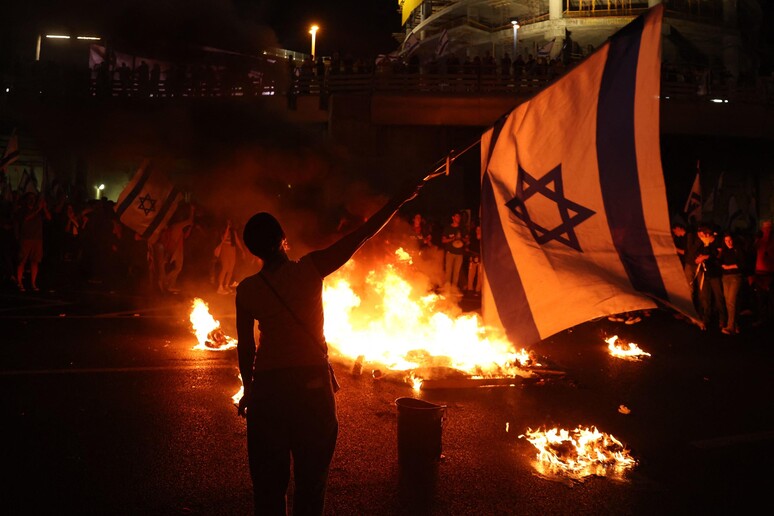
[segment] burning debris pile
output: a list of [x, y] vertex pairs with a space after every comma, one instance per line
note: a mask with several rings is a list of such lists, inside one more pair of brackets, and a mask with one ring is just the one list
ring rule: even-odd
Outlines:
[[326, 280], [323, 295], [325, 310], [325, 334], [333, 357], [355, 361], [357, 372], [365, 365], [371, 365], [375, 377], [400, 377], [417, 388], [428, 388], [433, 381], [436, 386], [451, 387], [471, 386], [500, 379], [512, 383], [516, 377], [531, 377], [535, 374], [532, 369], [541, 365], [525, 350], [515, 352], [507, 338], [494, 336], [484, 328], [479, 315], [474, 313], [462, 313], [458, 306], [443, 295], [433, 291], [427, 278], [413, 270], [411, 255], [400, 247], [391, 260], [376, 267], [369, 267], [353, 259]]
[[625, 347], [618, 343], [618, 336], [616, 335], [604, 340], [608, 343], [608, 348], [611, 355], [614, 357], [632, 361], [638, 361], [645, 357], [649, 357], [652, 355], [644, 351], [635, 343], [629, 343], [627, 347]]
[[637, 463], [623, 444], [612, 435], [601, 432], [595, 427], [584, 428], [580, 426], [571, 431], [555, 428], [543, 430], [539, 429], [534, 431], [528, 428], [525, 434], [518, 436], [529, 441], [538, 451], [534, 465], [538, 472], [547, 476], [563, 475], [577, 481], [592, 475], [597, 476], [620, 477], [628, 470], [632, 469]]
[[[360, 375], [365, 368], [375, 380], [391, 380], [412, 385], [415, 389], [458, 388], [494, 385], [511, 385], [519, 378], [532, 378], [544, 368], [535, 355], [523, 349], [517, 352], [506, 338], [494, 335], [483, 326], [480, 316], [475, 313], [462, 313], [456, 303], [433, 291], [428, 278], [414, 269], [411, 255], [400, 247], [387, 262], [371, 266], [354, 259], [325, 280], [323, 296], [325, 315], [325, 333], [333, 360], [351, 365], [353, 374]], [[226, 350], [236, 348], [236, 341], [225, 334], [202, 299], [195, 298], [189, 320], [199, 343], [193, 349], [206, 350]]]
[[189, 318], [192, 325], [193, 331], [197, 338], [198, 344], [192, 349], [203, 350], [213, 350], [220, 351], [233, 349], [237, 346], [237, 341], [226, 335], [223, 331], [218, 321], [210, 314], [208, 306], [206, 302], [199, 298], [195, 298]]

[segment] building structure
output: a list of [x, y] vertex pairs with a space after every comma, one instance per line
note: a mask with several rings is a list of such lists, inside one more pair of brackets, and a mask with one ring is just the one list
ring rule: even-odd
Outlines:
[[[526, 59], [542, 55], [550, 59], [577, 60], [587, 55], [642, 12], [659, 3], [665, 3], [665, 17], [663, 25], [663, 62], [680, 67], [691, 66], [707, 68], [730, 81], [755, 74], [758, 62], [751, 49], [745, 49], [745, 41], [755, 41], [762, 28], [753, 21], [761, 19], [762, 8], [759, 1], [752, 0], [402, 0], [401, 5], [404, 32], [395, 35], [401, 43], [409, 39], [420, 42], [414, 51], [423, 59], [433, 59], [442, 39], [448, 38], [447, 52], [462, 58], [469, 56], [484, 56], [488, 51], [496, 60], [508, 54], [512, 59], [519, 55]], [[753, 23], [740, 28], [740, 13]]]

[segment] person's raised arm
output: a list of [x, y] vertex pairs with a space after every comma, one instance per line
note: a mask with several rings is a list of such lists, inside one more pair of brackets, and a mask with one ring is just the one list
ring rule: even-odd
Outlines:
[[357, 229], [337, 241], [325, 249], [313, 252], [309, 255], [318, 271], [322, 277], [329, 275], [345, 264], [364, 243], [380, 231], [390, 220], [402, 205], [416, 197], [424, 182], [406, 182], [393, 197], [379, 210]]

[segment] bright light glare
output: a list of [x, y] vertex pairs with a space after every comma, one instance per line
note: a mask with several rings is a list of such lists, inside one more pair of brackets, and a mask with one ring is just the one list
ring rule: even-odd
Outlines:
[[102, 39], [100, 37], [92, 36], [77, 36], [77, 39], [80, 40], [98, 40]]
[[47, 34], [46, 37], [46, 38], [53, 39], [70, 39], [70, 36], [66, 35]]

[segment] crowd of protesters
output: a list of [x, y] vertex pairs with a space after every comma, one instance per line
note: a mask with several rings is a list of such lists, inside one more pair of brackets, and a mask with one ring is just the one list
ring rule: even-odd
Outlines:
[[742, 328], [741, 315], [754, 327], [774, 319], [774, 292], [771, 287], [774, 276], [774, 238], [771, 233], [772, 221], [764, 220], [756, 232], [754, 224], [749, 227], [723, 231], [712, 223], [702, 222], [690, 228], [681, 223], [673, 224], [672, 231], [675, 244], [683, 266], [694, 304], [707, 330], [717, 329], [727, 335], [738, 335]]
[[[104, 198], [76, 202], [68, 195], [46, 196], [34, 191], [6, 191], [0, 203], [0, 281], [3, 287], [21, 292], [75, 288], [90, 288], [164, 294], [180, 292], [179, 277], [210, 282], [212, 291], [222, 295], [231, 294], [238, 281], [261, 266], [244, 249], [238, 225], [225, 218], [221, 219], [188, 203], [183, 203], [159, 237], [150, 243], [123, 224], [114, 213], [114, 202]], [[673, 237], [696, 308], [706, 328], [732, 335], [738, 334], [745, 325], [758, 325], [774, 319], [774, 239], [771, 221], [765, 220], [759, 226], [753, 223], [724, 232], [712, 223], [700, 223], [690, 227], [678, 222], [672, 226]], [[455, 210], [446, 218], [435, 220], [416, 212], [407, 223], [414, 254], [432, 257], [433, 267], [442, 272], [435, 287], [453, 298], [480, 296], [482, 273], [480, 262], [480, 225], [469, 210]]]
[[179, 292], [184, 280], [209, 281], [213, 292], [229, 294], [239, 278], [259, 265], [245, 255], [238, 231], [228, 222], [197, 208], [192, 204], [183, 203], [158, 237], [151, 242], [141, 237], [119, 220], [114, 209], [115, 203], [105, 198], [73, 202], [69, 196], [50, 197], [33, 191], [7, 193], [0, 202], [0, 285], [5, 289], [13, 289], [24, 293], [69, 289], [91, 289], [137, 293], [173, 294]]
[[409, 222], [411, 227], [410, 236], [413, 243], [413, 250], [417, 255], [430, 254], [437, 261], [436, 266], [442, 273], [436, 286], [439, 291], [453, 298], [463, 296], [480, 297], [483, 277], [483, 271], [481, 267], [481, 249], [480, 245], [481, 233], [480, 224], [471, 214], [471, 209], [454, 210], [446, 219], [434, 220], [420, 213], [414, 214]]
[[[182, 203], [159, 237], [150, 242], [125, 225], [115, 213], [115, 202], [106, 198], [75, 201], [68, 195], [48, 196], [32, 191], [26, 192], [17, 191], [0, 198], [0, 285], [24, 293], [68, 289], [92, 289], [136, 293], [175, 294], [181, 290], [181, 284], [191, 281], [210, 284], [213, 294], [230, 295], [240, 279], [261, 266], [245, 249], [239, 225], [228, 218], [219, 217], [189, 203]], [[417, 213], [407, 223], [412, 229], [408, 239], [414, 242], [414, 253], [433, 257], [433, 268], [442, 272], [435, 287], [454, 296], [480, 296], [482, 276], [480, 265], [480, 229], [478, 223], [471, 219], [471, 210], [457, 210], [447, 218], [434, 220]]]

